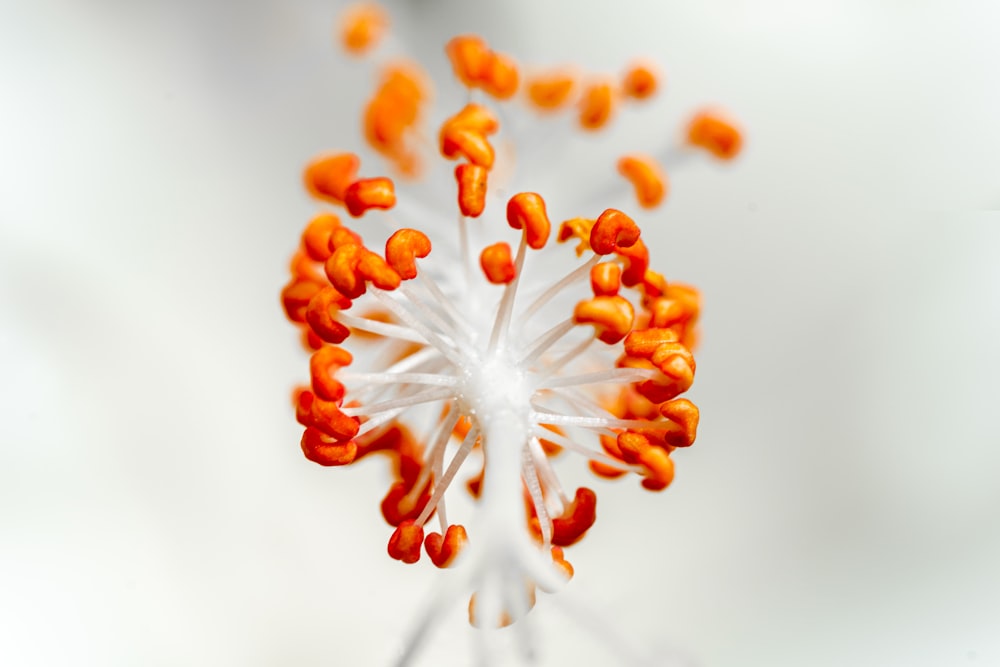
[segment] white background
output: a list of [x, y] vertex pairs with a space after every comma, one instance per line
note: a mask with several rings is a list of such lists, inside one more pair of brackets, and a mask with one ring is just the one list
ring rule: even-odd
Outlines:
[[[475, 31], [526, 61], [616, 72], [634, 55], [652, 56], [665, 67], [667, 90], [651, 107], [624, 115], [610, 134], [595, 140], [567, 135], [577, 149], [604, 156], [673, 139], [685, 115], [704, 102], [721, 102], [741, 119], [750, 138], [740, 161], [723, 169], [703, 159], [672, 175], [673, 195], [643, 232], [665, 274], [700, 285], [706, 305], [694, 398], [703, 411], [698, 444], [677, 456], [677, 483], [660, 496], [643, 493], [634, 481], [603, 487], [598, 524], [570, 557], [578, 571], [572, 586], [641, 646], [671, 647], [713, 667], [1000, 665], [1000, 429], [996, 420], [1000, 371], [1000, 78], [1000, 10], [995, 2], [778, 1], [463, 3], [456, 1], [392, 5], [398, 38], [449, 88], [440, 44], [457, 31]], [[300, 166], [319, 150], [357, 147], [356, 109], [372, 85], [367, 66], [347, 62], [330, 39], [338, 7], [325, 2], [1, 2], [0, 21], [0, 663], [12, 665], [384, 665], [440, 572], [393, 563], [383, 552], [388, 531], [378, 512], [386, 471], [374, 461], [347, 470], [323, 470], [300, 457], [287, 392], [307, 371], [276, 298], [299, 230], [315, 208], [299, 189]], [[616, 664], [590, 633], [539, 609], [543, 664]], [[467, 631], [459, 608], [434, 636], [426, 664], [468, 664]], [[575, 161], [552, 165], [543, 186], [571, 195], [591, 183]]]

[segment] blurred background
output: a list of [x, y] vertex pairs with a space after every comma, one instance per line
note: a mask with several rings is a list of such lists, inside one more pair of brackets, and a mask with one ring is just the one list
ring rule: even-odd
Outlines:
[[[670, 142], [693, 109], [715, 102], [730, 110], [748, 131], [747, 149], [732, 166], [698, 159], [671, 174], [671, 200], [643, 226], [660, 271], [701, 287], [706, 303], [694, 398], [703, 411], [698, 443], [676, 456], [677, 480], [663, 495], [645, 494], [634, 480], [601, 485], [598, 523], [569, 556], [578, 571], [571, 587], [635, 642], [715, 667], [1000, 665], [1000, 428], [996, 419], [1000, 357], [1000, 87], [998, 81], [1000, 6], [992, 2], [710, 0], [696, 3], [623, 0], [614, 3], [413, 1], [388, 3], [399, 45], [422, 59], [443, 90], [451, 85], [441, 46], [454, 33], [473, 30], [526, 63], [575, 63], [614, 74], [638, 54], [662, 63], [667, 88], [652, 105], [622, 115], [608, 135], [570, 138], [598, 158]], [[345, 58], [331, 36], [341, 6], [331, 2], [0, 1], [0, 663], [13, 665], [386, 665], [440, 574], [427, 565], [409, 569], [384, 556], [389, 531], [377, 511], [387, 474], [380, 460], [337, 471], [303, 460], [287, 392], [306, 376], [306, 360], [278, 306], [288, 258], [315, 207], [300, 189], [300, 167], [318, 151], [358, 148], [357, 109], [371, 88], [371, 67]], [[617, 656], [543, 601], [533, 615], [545, 665], [615, 665]], [[457, 608], [434, 634], [420, 664], [469, 665], [464, 609]], [[569, 159], [547, 176], [566, 191], [590, 187]]]

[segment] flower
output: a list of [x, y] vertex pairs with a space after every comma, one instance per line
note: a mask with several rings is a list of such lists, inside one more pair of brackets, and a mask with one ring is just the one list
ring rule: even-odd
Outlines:
[[[635, 63], [620, 77], [580, 77], [569, 69], [542, 71], [523, 78], [520, 65], [476, 36], [462, 35], [445, 45], [455, 76], [468, 90], [468, 100], [440, 124], [436, 149], [443, 160], [457, 162], [452, 178], [430, 178], [420, 129], [431, 94], [425, 73], [412, 62], [385, 62], [376, 89], [363, 111], [364, 138], [396, 176], [362, 175], [362, 159], [350, 152], [318, 156], [305, 170], [304, 182], [311, 196], [338, 208], [320, 213], [305, 227], [282, 298], [287, 317], [299, 327], [310, 356], [310, 385], [294, 392], [296, 415], [304, 430], [300, 447], [307, 458], [323, 466], [347, 466], [377, 452], [391, 460], [393, 479], [380, 508], [392, 530], [387, 549], [392, 558], [412, 565], [425, 553], [437, 568], [456, 567], [462, 574], [432, 602], [432, 613], [460, 587], [475, 590], [468, 612], [474, 625], [508, 625], [534, 605], [535, 590], [556, 591], [574, 574], [564, 550], [581, 540], [596, 521], [597, 496], [591, 488], [565, 489], [554, 464], [564, 450], [583, 457], [598, 478], [638, 475], [644, 488], [662, 492], [674, 479], [673, 451], [694, 444], [699, 409], [682, 395], [692, 386], [700, 297], [694, 288], [667, 280], [650, 266], [650, 253], [632, 216], [618, 209], [578, 210], [553, 229], [547, 199], [535, 191], [518, 189], [517, 161], [533, 147], [517, 146], [518, 134], [507, 129], [517, 94], [524, 90], [533, 114], [550, 115], [572, 108], [584, 132], [606, 128], [622, 105], [639, 103], [657, 93], [660, 77], [649, 63]], [[629, 152], [618, 161], [618, 172], [632, 186], [639, 208], [656, 209], [667, 197], [668, 182], [661, 164], [651, 156]], [[691, 120], [689, 143], [727, 160], [739, 153], [742, 134], [724, 115], [706, 110]], [[374, 48], [389, 23], [382, 9], [364, 4], [348, 11], [342, 26], [342, 45], [361, 56]], [[447, 504], [463, 486], [476, 505], [468, 520], [456, 521]], [[418, 629], [403, 651], [402, 665], [415, 653], [424, 633]], [[372, 217], [387, 227], [384, 245], [373, 243]], [[445, 207], [434, 201], [446, 183], [458, 201]], [[346, 215], [362, 223], [347, 227]]]

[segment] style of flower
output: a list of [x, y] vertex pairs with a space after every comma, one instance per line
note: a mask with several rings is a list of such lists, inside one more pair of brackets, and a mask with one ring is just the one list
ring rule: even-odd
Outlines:
[[[403, 563], [417, 563], [423, 551], [438, 568], [455, 566], [465, 574], [451, 583], [476, 591], [468, 609], [473, 624], [505, 625], [525, 614], [535, 602], [535, 588], [553, 592], [574, 574], [563, 550], [582, 539], [595, 522], [597, 497], [592, 488], [565, 489], [553, 464], [563, 451], [583, 457], [598, 478], [635, 474], [650, 492], [668, 488], [674, 476], [673, 452], [694, 443], [699, 417], [698, 407], [682, 396], [692, 385], [700, 296], [693, 287], [671, 282], [650, 267], [650, 253], [633, 218], [622, 210], [584, 211], [554, 228], [541, 193], [511, 190], [512, 153], [497, 150], [518, 138], [504, 131], [504, 109], [522, 92], [533, 112], [547, 115], [574, 108], [580, 128], [592, 132], [607, 126], [621, 106], [651, 98], [661, 85], [656, 69], [644, 62], [631, 66], [622, 77], [582, 80], [568, 70], [551, 70], [523, 78], [519, 65], [475, 35], [452, 38], [445, 48], [457, 79], [469, 90], [468, 102], [442, 123], [436, 139], [441, 159], [453, 161], [457, 210], [441, 210], [425, 204], [446, 184], [419, 180], [424, 168], [420, 126], [430, 92], [424, 73], [414, 63], [384, 63], [376, 90], [362, 113], [365, 140], [399, 177], [360, 176], [361, 158], [348, 152], [323, 155], [306, 167], [304, 181], [312, 197], [338, 207], [318, 215], [305, 227], [282, 298], [287, 317], [299, 327], [310, 354], [310, 385], [295, 391], [296, 416], [305, 429], [300, 446], [308, 459], [324, 466], [345, 466], [377, 453], [390, 459], [393, 479], [380, 509], [391, 527], [387, 553]], [[630, 153], [620, 158], [617, 171], [632, 185], [639, 208], [652, 209], [664, 202], [669, 185], [661, 165], [652, 157]], [[695, 116], [686, 133], [689, 143], [726, 160], [740, 152], [741, 135], [733, 124], [715, 111]], [[349, 11], [340, 38], [347, 51], [360, 55], [374, 48], [389, 24], [381, 8], [364, 4]], [[380, 252], [364, 238], [370, 230], [344, 224], [344, 218], [370, 218], [380, 213], [390, 232]], [[455, 522], [446, 501], [459, 486], [475, 499], [476, 511], [466, 522]], [[424, 633], [415, 632], [399, 664], [413, 656]]]

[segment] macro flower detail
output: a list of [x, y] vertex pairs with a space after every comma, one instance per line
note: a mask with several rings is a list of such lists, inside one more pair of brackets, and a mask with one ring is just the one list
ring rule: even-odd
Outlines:
[[[420, 139], [431, 87], [417, 65], [396, 60], [383, 63], [374, 93], [362, 110], [362, 135], [392, 176], [370, 172], [369, 160], [344, 151], [320, 156], [307, 166], [303, 181], [312, 197], [335, 208], [318, 214], [304, 229], [281, 300], [287, 316], [300, 330], [309, 356], [309, 383], [294, 392], [295, 415], [304, 429], [300, 445], [307, 459], [324, 466], [347, 466], [375, 453], [388, 458], [393, 477], [380, 508], [389, 526], [388, 556], [412, 565], [425, 553], [435, 566], [463, 572], [455, 585], [474, 591], [468, 612], [474, 625], [505, 625], [523, 616], [534, 605], [536, 588], [555, 592], [574, 572], [564, 550], [583, 539], [597, 519], [597, 495], [591, 487], [565, 488], [556, 469], [559, 459], [579, 456], [599, 479], [635, 475], [650, 492], [666, 489], [674, 478], [673, 452], [695, 442], [699, 408], [682, 396], [693, 384], [700, 297], [694, 288], [669, 281], [651, 267], [651, 253], [633, 216], [615, 207], [578, 211], [555, 224], [548, 211], [573, 205], [535, 191], [518, 181], [519, 137], [505, 128], [522, 96], [529, 116], [552, 116], [573, 107], [579, 128], [594, 132], [608, 126], [620, 106], [649, 100], [661, 87], [659, 75], [649, 63], [634, 64], [620, 77], [579, 77], [567, 69], [524, 74], [512, 57], [495, 51], [479, 36], [454, 37], [445, 47], [458, 83], [468, 89], [467, 99], [437, 127], [436, 159]], [[638, 207], [653, 210], [667, 198], [668, 184], [663, 167], [651, 156], [628, 152], [617, 163], [618, 172], [633, 187]], [[722, 115], [706, 111], [695, 118], [687, 132], [690, 144], [726, 160], [740, 151], [740, 131]], [[352, 54], [374, 53], [389, 21], [380, 9], [366, 6], [350, 10], [341, 26], [341, 43]], [[460, 518], [452, 509], [455, 493], [471, 496], [475, 510]], [[416, 632], [403, 651], [402, 665], [416, 652], [424, 632]], [[438, 176], [453, 161], [453, 178]], [[443, 593], [434, 605], [450, 602]]]

